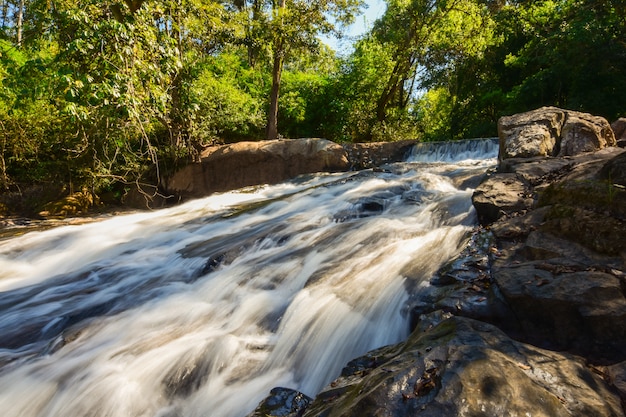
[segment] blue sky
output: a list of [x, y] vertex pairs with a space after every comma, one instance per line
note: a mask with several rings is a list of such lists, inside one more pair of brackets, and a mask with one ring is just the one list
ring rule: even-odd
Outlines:
[[357, 17], [354, 24], [347, 29], [343, 38], [339, 40], [333, 37], [322, 37], [322, 40], [329, 45], [339, 53], [346, 53], [350, 51], [354, 39], [367, 31], [372, 25], [374, 21], [384, 13], [386, 6], [384, 0], [365, 0], [365, 2], [368, 7], [363, 10], [363, 14]]

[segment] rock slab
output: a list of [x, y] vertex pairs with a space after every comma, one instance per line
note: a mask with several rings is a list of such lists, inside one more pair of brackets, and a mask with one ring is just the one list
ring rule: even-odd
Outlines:
[[222, 192], [249, 186], [277, 183], [304, 174], [320, 172], [335, 172], [349, 170], [349, 164], [346, 152], [340, 145], [324, 139], [286, 139], [256, 142], [244, 142], [207, 148], [200, 154], [200, 162], [187, 165], [165, 181], [164, 187], [166, 191], [183, 199], [203, 197], [215, 192]]

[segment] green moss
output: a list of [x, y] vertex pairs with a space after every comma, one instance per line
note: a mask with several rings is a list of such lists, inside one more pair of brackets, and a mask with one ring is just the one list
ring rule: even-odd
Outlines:
[[618, 219], [626, 219], [626, 190], [623, 188], [605, 180], [587, 180], [583, 181], [573, 181], [557, 183], [551, 185], [539, 193], [538, 206], [558, 206], [558, 208], [553, 208], [550, 213], [551, 218], [560, 218], [567, 217], [572, 215], [572, 208], [581, 208], [595, 212], [603, 215], [607, 214]]

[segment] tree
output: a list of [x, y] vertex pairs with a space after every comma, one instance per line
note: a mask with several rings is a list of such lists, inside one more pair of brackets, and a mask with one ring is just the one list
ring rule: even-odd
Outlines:
[[317, 0], [313, 1], [295, 0], [274, 0], [265, 2], [253, 1], [249, 9], [253, 11], [250, 16], [252, 22], [250, 26], [258, 29], [248, 34], [259, 38], [249, 41], [251, 45], [262, 44], [267, 44], [271, 58], [272, 87], [270, 93], [266, 138], [271, 139], [278, 138], [278, 116], [280, 89], [283, 68], [286, 59], [292, 51], [304, 49], [309, 50], [315, 50], [320, 47], [317, 35], [334, 32], [338, 32], [340, 27], [352, 21], [355, 14], [363, 4], [363, 0]]

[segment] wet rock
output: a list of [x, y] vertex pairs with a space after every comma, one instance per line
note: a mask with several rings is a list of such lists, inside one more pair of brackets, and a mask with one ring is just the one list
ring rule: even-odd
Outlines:
[[263, 400], [255, 410], [246, 417], [298, 417], [302, 416], [305, 409], [310, 403], [312, 399], [301, 393], [291, 389], [281, 387], [272, 389], [269, 396]]
[[342, 145], [347, 153], [351, 168], [355, 170], [376, 168], [388, 163], [397, 162], [404, 160], [417, 141], [413, 140], [404, 140], [406, 141], [386, 142], [360, 143], [347, 143]]
[[410, 327], [412, 331], [419, 326], [423, 327], [425, 321], [432, 320], [431, 315], [437, 312], [481, 320], [494, 324], [506, 323], [506, 328], [512, 329], [517, 324], [510, 309], [503, 301], [500, 295], [494, 291], [490, 274], [490, 263], [489, 254], [493, 251], [495, 242], [493, 234], [488, 229], [478, 228], [472, 232], [469, 242], [456, 258], [441, 268], [430, 280], [430, 286], [422, 286], [410, 296], [408, 303], [410, 315]]
[[418, 329], [405, 343], [380, 349], [367, 355], [359, 367], [348, 369], [322, 392], [307, 409], [304, 416], [426, 416], [548, 416], [623, 416], [619, 397], [608, 389], [604, 381], [585, 366], [584, 361], [570, 355], [547, 351], [514, 341], [494, 326], [466, 318], [452, 317], [429, 329]]
[[228, 145], [209, 147], [200, 154], [201, 161], [185, 166], [166, 180], [164, 188], [170, 193], [183, 198], [201, 197], [216, 192], [225, 191], [248, 186], [278, 182], [308, 173], [345, 171], [349, 169], [347, 154], [341, 146], [324, 139], [298, 139], [294, 140], [278, 140], [255, 142], [241, 142]]
[[565, 350], [586, 356], [596, 362], [610, 362], [626, 360], [626, 352], [623, 348], [626, 343], [626, 299], [622, 290], [622, 281], [611, 273], [570, 263], [563, 259], [552, 258], [548, 261], [535, 261], [506, 266], [498, 264], [494, 266], [494, 280], [500, 292], [518, 320], [523, 334], [523, 340], [547, 348], [558, 350]]

